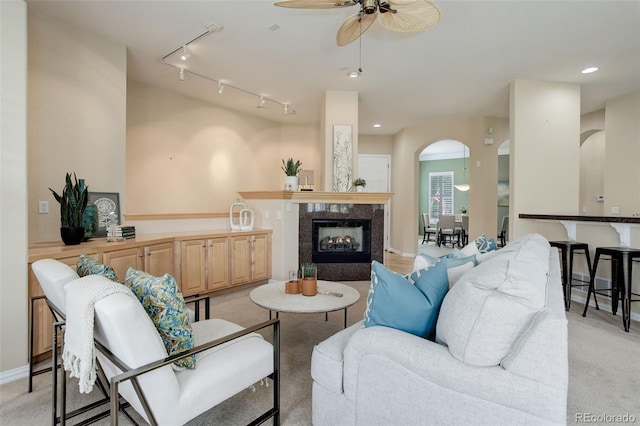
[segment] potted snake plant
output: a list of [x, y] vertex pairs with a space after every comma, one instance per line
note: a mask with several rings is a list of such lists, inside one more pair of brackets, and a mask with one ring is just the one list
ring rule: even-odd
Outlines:
[[283, 158], [281, 167], [285, 174], [285, 190], [290, 191], [297, 191], [299, 186], [298, 174], [301, 168], [302, 163], [298, 160], [294, 162], [293, 158], [289, 158], [286, 162]]
[[88, 188], [85, 184], [83, 179], [77, 180], [75, 173], [73, 175], [73, 181], [71, 173], [66, 173], [65, 186], [60, 194], [49, 188], [56, 200], [60, 205], [61, 228], [60, 229], [61, 237], [65, 245], [74, 245], [78, 244], [83, 240], [85, 233], [85, 229], [83, 225], [83, 217], [88, 201]]

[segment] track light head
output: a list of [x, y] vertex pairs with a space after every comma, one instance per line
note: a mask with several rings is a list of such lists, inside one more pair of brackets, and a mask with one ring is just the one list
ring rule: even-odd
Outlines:
[[257, 107], [259, 109], [264, 109], [265, 107], [265, 100], [263, 96], [260, 96], [260, 101]]
[[222, 82], [218, 82], [218, 93], [221, 94], [222, 94], [224, 90], [224, 86]]
[[180, 81], [184, 81], [185, 77], [184, 73], [184, 69], [180, 68], [179, 75], [179, 79]]
[[180, 57], [182, 61], [186, 61], [190, 56], [190, 54], [187, 49], [187, 44], [183, 45], [183, 51], [181, 57]]

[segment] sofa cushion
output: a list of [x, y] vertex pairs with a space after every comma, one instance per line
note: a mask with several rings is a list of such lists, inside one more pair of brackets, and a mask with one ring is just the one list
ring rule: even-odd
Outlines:
[[102, 275], [115, 282], [120, 282], [114, 270], [111, 266], [103, 264], [97, 261], [92, 258], [87, 256], [83, 252], [79, 257], [77, 261], [77, 272], [80, 277], [83, 277], [89, 275]]
[[446, 344], [454, 357], [468, 364], [479, 366], [498, 366], [513, 350], [517, 342], [530, 326], [540, 312], [545, 309], [548, 278], [550, 245], [544, 238], [536, 233], [525, 236], [501, 249], [492, 257], [464, 275], [445, 297], [437, 323], [437, 342]]
[[475, 254], [468, 256], [462, 254], [459, 250], [456, 254], [446, 255], [439, 257], [434, 257], [424, 253], [418, 254], [414, 260], [413, 272], [423, 269], [427, 269], [433, 267], [436, 263], [442, 259], [446, 263], [447, 269], [447, 274], [450, 287], [453, 286], [464, 273], [478, 264]]
[[391, 327], [419, 336], [432, 339], [434, 338], [436, 320], [440, 306], [449, 286], [445, 262], [439, 262], [432, 268], [424, 270], [419, 270], [406, 277], [389, 270], [383, 265], [378, 262], [372, 262], [371, 282], [364, 319], [364, 326], [369, 327], [377, 325]]
[[[127, 270], [125, 283], [138, 298], [155, 325], [162, 339], [168, 354], [171, 355], [185, 351], [194, 347], [193, 332], [191, 327], [190, 320], [182, 294], [178, 290], [175, 280], [170, 274], [166, 274], [161, 277], [157, 277], [131, 267]], [[178, 366], [186, 367], [191, 369], [195, 368], [195, 356], [189, 356], [174, 363]]]

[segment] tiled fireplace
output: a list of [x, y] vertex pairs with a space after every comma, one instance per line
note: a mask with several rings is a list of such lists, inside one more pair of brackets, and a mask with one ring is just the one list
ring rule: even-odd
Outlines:
[[334, 281], [365, 280], [370, 279], [371, 264], [372, 260], [383, 261], [384, 239], [384, 204], [341, 204], [319, 203], [300, 203], [299, 208], [299, 223], [298, 242], [300, 263], [312, 262], [317, 265], [318, 279]]

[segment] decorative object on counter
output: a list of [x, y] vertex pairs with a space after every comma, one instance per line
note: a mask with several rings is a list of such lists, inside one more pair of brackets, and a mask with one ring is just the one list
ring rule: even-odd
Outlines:
[[135, 227], [133, 226], [111, 225], [110, 230], [111, 236], [113, 240], [118, 241], [116, 240], [132, 239], [136, 237]]
[[98, 207], [93, 203], [88, 203], [84, 212], [82, 224], [85, 230], [84, 235], [83, 241], [87, 241], [94, 237], [98, 235], [99, 220]]
[[298, 279], [294, 279], [287, 281], [285, 284], [285, 293], [288, 294], [300, 294], [302, 291], [302, 281]]
[[97, 236], [106, 238], [108, 227], [112, 225], [120, 225], [120, 216], [119, 193], [101, 192], [88, 192], [88, 199], [90, 203], [94, 203], [98, 209], [98, 231]]
[[287, 191], [297, 191], [299, 187], [299, 181], [298, 174], [300, 170], [302, 164], [300, 160], [297, 160], [294, 162], [293, 158], [289, 158], [286, 162], [283, 158], [281, 167], [285, 174], [285, 185], [284, 189]]
[[333, 125], [333, 166], [334, 164], [333, 173], [334, 173], [333, 188], [334, 192], [348, 192], [352, 185], [352, 164], [353, 154], [352, 129], [352, 125]]
[[229, 214], [230, 226], [232, 230], [250, 231], [253, 229], [254, 219], [254, 215], [253, 210], [249, 208], [247, 204], [238, 201], [231, 204]]
[[365, 187], [366, 187], [366, 180], [362, 178], [357, 178], [354, 182], [353, 184], [356, 190], [356, 192], [363, 192]]
[[299, 189], [302, 191], [313, 191], [314, 179], [314, 170], [300, 170], [298, 175], [299, 185]]
[[76, 245], [83, 241], [85, 233], [83, 226], [83, 217], [88, 201], [88, 188], [85, 184], [83, 179], [78, 180], [74, 172], [72, 181], [70, 173], [66, 173], [65, 186], [62, 191], [61, 195], [49, 188], [56, 200], [60, 203], [61, 226], [60, 231], [63, 242], [67, 245]]
[[466, 206], [462, 205], [463, 206], [460, 206], [459, 210], [461, 214], [466, 214], [468, 211]]
[[303, 295], [308, 296], [315, 296], [317, 293], [317, 266], [313, 263], [302, 263], [302, 286], [301, 290]]

